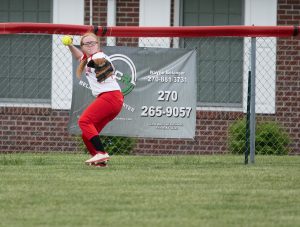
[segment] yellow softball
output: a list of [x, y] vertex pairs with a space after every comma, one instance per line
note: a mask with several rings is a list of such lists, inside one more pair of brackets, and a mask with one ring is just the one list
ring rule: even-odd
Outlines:
[[61, 40], [63, 44], [63, 45], [67, 46], [72, 45], [73, 41], [72, 37], [68, 35], [64, 35], [66, 36], [63, 36]]

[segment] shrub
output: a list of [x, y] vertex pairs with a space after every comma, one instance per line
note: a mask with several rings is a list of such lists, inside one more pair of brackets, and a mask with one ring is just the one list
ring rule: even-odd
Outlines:
[[[120, 154], [124, 155], [125, 153], [126, 155], [131, 154], [136, 144], [137, 140], [138, 139], [126, 137], [106, 136], [100, 136], [102, 142], [106, 150], [110, 155]], [[77, 136], [76, 139], [77, 142], [80, 149], [81, 150], [85, 153], [88, 153], [88, 151], [82, 139], [81, 140], [81, 136]]]
[[229, 151], [235, 154], [242, 154], [245, 152], [246, 146], [245, 142], [246, 140], [246, 121], [244, 120], [239, 120], [235, 122], [229, 127]]
[[[287, 133], [283, 131], [279, 124], [275, 122], [260, 122], [256, 124], [255, 147], [255, 153], [265, 155], [284, 155], [288, 154], [289, 150], [288, 146], [290, 142], [290, 139]], [[246, 121], [245, 119], [239, 120], [232, 124], [229, 128], [229, 149], [232, 153], [237, 154], [243, 154], [246, 149]]]
[[121, 137], [105, 136], [101, 136], [101, 140], [103, 143], [107, 152], [111, 155], [114, 154], [120, 154], [125, 155], [132, 154], [132, 152], [137, 142], [137, 138]]

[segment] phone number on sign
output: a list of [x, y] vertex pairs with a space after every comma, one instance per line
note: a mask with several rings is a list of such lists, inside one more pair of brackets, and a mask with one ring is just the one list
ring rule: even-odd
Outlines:
[[147, 76], [147, 78], [146, 78], [148, 82], [153, 82], [168, 83], [172, 83], [170, 82], [177, 83], [186, 83], [187, 81], [187, 77], [181, 76], [177, 76], [173, 77], [169, 76]]
[[185, 117], [189, 118], [191, 113], [192, 108], [190, 107], [165, 107], [165, 108], [161, 106], [143, 106], [141, 107], [142, 111], [141, 116], [144, 117], [159, 117], [163, 116], [172, 117], [179, 117], [183, 118]]

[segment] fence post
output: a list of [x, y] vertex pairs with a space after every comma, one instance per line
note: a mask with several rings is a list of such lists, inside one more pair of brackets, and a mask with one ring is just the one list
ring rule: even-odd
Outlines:
[[247, 96], [247, 105], [246, 122], [246, 130], [245, 137], [246, 135], [245, 148], [245, 164], [248, 164], [248, 158], [250, 150], [250, 116], [250, 109], [251, 91], [251, 70], [249, 70], [248, 73], [248, 79]]
[[256, 75], [256, 37], [252, 37], [251, 40], [251, 90], [250, 109], [250, 163], [254, 163], [255, 161], [255, 134], [256, 136], [255, 129], [256, 124], [255, 109], [255, 101], [256, 103], [255, 96], [256, 96], [255, 91], [256, 81], [255, 83]]

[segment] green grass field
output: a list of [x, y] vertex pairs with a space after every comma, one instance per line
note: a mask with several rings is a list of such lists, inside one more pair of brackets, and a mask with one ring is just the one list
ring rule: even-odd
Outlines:
[[125, 226], [136, 227], [159, 226], [163, 227], [172, 226], [273, 226], [300, 226], [300, 156], [256, 156], [256, 164], [244, 166], [242, 156], [221, 155], [217, 156], [113, 156], [108, 168], [99, 168], [86, 166], [83, 161], [89, 156], [78, 154], [1, 154], [0, 159], [0, 226], [7, 227], [14, 226], [73, 226]]

